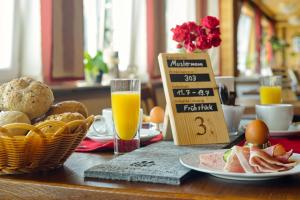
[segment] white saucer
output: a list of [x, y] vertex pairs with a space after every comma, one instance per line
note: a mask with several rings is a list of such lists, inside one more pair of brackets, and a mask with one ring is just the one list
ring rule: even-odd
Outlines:
[[[140, 140], [142, 141], [146, 141], [151, 139], [156, 136], [160, 134], [160, 131], [153, 129], [146, 129], [142, 128], [141, 130], [140, 128]], [[113, 135], [109, 134], [111, 135], [106, 134], [108, 135], [102, 134], [104, 135], [95, 134], [91, 128], [88, 132], [86, 137], [87, 137], [96, 141], [102, 142], [105, 141], [113, 140]]]
[[281, 130], [277, 131], [273, 130], [270, 130], [270, 136], [278, 137], [283, 136], [293, 136], [297, 135], [300, 136], [300, 125], [291, 125], [288, 130]]

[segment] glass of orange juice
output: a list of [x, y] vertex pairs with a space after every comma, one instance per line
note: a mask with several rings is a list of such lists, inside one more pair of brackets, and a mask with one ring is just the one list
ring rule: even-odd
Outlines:
[[263, 104], [280, 104], [282, 101], [282, 77], [280, 76], [265, 76], [267, 77], [262, 77], [260, 80], [260, 103]]
[[140, 90], [141, 86], [140, 81], [136, 79], [115, 79], [111, 81], [111, 95], [112, 111], [114, 127], [114, 150], [115, 154], [121, 154], [132, 151], [140, 147], [140, 137], [139, 130], [140, 132], [141, 114], [140, 110], [141, 102]]

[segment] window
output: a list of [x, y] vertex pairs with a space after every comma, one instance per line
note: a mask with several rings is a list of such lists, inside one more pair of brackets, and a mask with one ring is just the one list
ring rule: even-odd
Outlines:
[[15, 13], [15, 1], [1, 1], [0, 12], [0, 31], [1, 35], [0, 40], [0, 81], [5, 81], [16, 76], [17, 74], [16, 64], [17, 59], [13, 56], [14, 44], [15, 46], [14, 41], [15, 32], [14, 21], [16, 20]]
[[270, 39], [273, 34], [272, 31], [272, 24], [263, 14], [259, 14], [258, 10], [253, 8], [250, 4], [244, 3], [241, 12], [239, 19], [238, 26], [237, 42], [238, 56], [238, 69], [241, 76], [248, 76], [267, 75], [271, 75], [272, 50], [270, 47]]
[[246, 15], [243, 13], [241, 13], [238, 24], [238, 33], [237, 37], [238, 39], [237, 45], [238, 43], [238, 70], [243, 74], [248, 75], [255, 66], [254, 65], [254, 58], [252, 53], [250, 53], [250, 35], [251, 31], [252, 19], [250, 16]]
[[[170, 30], [177, 25], [180, 25], [185, 22], [190, 21], [196, 21], [196, 12], [194, 8], [195, 8], [196, 4], [194, 0], [184, 0], [186, 1], [178, 0], [167, 0], [166, 3], [166, 30], [167, 52], [174, 52], [178, 51], [176, 47], [177, 43], [176, 42], [172, 40], [172, 33]], [[181, 11], [179, 12], [175, 12], [179, 10]]]
[[[128, 0], [124, 1], [116, 0], [84, 0], [84, 23], [85, 41], [84, 49], [93, 55], [98, 50], [104, 51], [104, 58], [107, 51], [117, 51], [119, 59], [119, 69], [124, 74], [137, 71], [138, 74], [143, 76], [144, 78], [147, 71], [147, 47], [146, 0]], [[165, 22], [166, 22], [165, 28], [166, 34], [160, 37], [166, 37], [166, 52], [177, 52], [176, 42], [172, 41], [172, 32], [169, 30], [177, 24], [181, 24], [187, 21], [199, 21], [196, 19], [197, 13], [196, 5], [196, 0], [166, 0]], [[219, 52], [218, 48], [209, 51], [215, 74], [218, 73], [219, 65]], [[208, 13], [210, 15], [218, 16], [219, 9], [218, 6], [218, 0], [209, 0]]]
[[87, 51], [93, 55], [98, 50], [104, 51], [104, 54], [114, 51], [118, 51], [119, 65], [119, 69], [124, 72], [138, 69], [139, 73], [146, 73], [146, 0], [129, 0], [125, 1], [115, 0], [84, 0], [84, 17], [85, 51]]

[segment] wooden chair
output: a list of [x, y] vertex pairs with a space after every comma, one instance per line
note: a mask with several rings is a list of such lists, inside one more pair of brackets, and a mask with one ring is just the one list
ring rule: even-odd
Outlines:
[[144, 114], [149, 115], [149, 114], [151, 110], [154, 106], [157, 106], [157, 101], [155, 92], [153, 88], [150, 84], [145, 84], [147, 85], [142, 86], [141, 93], [141, 102]]

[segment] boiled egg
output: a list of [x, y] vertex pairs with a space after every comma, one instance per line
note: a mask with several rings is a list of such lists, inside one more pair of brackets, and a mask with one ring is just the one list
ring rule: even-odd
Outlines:
[[164, 110], [160, 107], [158, 106], [156, 106], [152, 108], [150, 112], [150, 121], [153, 123], [163, 123], [164, 119]]
[[246, 142], [255, 145], [262, 145], [268, 142], [269, 136], [269, 130], [266, 124], [261, 120], [257, 119], [258, 120], [254, 120], [249, 123], [246, 128], [245, 133]]

